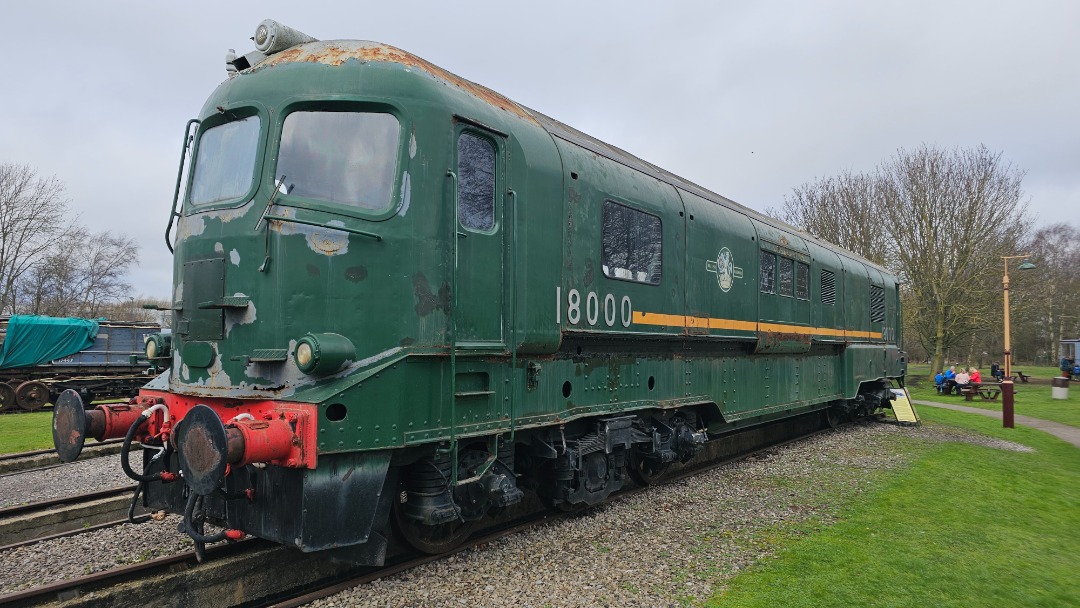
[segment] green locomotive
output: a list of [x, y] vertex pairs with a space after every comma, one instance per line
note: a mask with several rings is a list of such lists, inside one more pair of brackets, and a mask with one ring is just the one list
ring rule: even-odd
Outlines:
[[[263, 21], [254, 37], [259, 51], [229, 59], [233, 73], [212, 95], [185, 135], [186, 183], [176, 226], [172, 338], [147, 341], [148, 358], [172, 364], [131, 403], [83, 412], [76, 393], [65, 394], [55, 412], [56, 446], [64, 460], [76, 458], [86, 437], [124, 436], [144, 443], [146, 470], [136, 473], [148, 505], [185, 513], [185, 527], [199, 544], [247, 533], [310, 551], [357, 544], [371, 563], [381, 563], [392, 525], [409, 544], [431, 553], [456, 544], [490, 512], [520, 501], [528, 489], [559, 508], [595, 504], [624, 485], [627, 474], [645, 481], [737, 430], [811, 412], [866, 415], [888, 404], [890, 381], [902, 383], [905, 370], [897, 278], [858, 256], [807, 236], [397, 48], [363, 41], [318, 41], [271, 21]], [[204, 536], [200, 514], [228, 530]]]

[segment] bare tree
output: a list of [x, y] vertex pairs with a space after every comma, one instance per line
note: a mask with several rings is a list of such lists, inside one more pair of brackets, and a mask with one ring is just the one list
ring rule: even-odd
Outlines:
[[931, 357], [934, 371], [942, 367], [946, 353], [972, 360], [980, 346], [976, 334], [996, 332], [1000, 326], [1000, 256], [1016, 254], [1031, 228], [1021, 190], [1023, 173], [983, 146], [971, 149], [945, 149], [924, 145], [911, 151], [901, 149], [869, 175], [845, 173], [795, 188], [778, 215], [798, 227], [888, 267], [901, 278], [904, 292], [906, 337]]
[[65, 235], [63, 245], [38, 261], [23, 281], [22, 301], [27, 312], [57, 316], [95, 317], [101, 315], [103, 305], [130, 300], [131, 286], [124, 280], [128, 270], [137, 259], [138, 245], [130, 238], [122, 235], [115, 236], [108, 232], [93, 235], [80, 227]]
[[68, 229], [67, 214], [67, 204], [64, 185], [54, 177], [40, 177], [31, 166], [0, 162], [0, 312], [15, 313], [16, 292], [20, 279], [54, 247], [54, 241]]
[[1026, 203], [1021, 201], [1023, 172], [1002, 161], [1001, 155], [985, 148], [944, 150], [924, 145], [912, 151], [899, 150], [895, 157], [880, 167], [882, 213], [897, 237], [896, 268], [917, 305], [906, 313], [916, 318], [921, 342], [932, 345], [932, 371], [942, 368], [946, 349], [967, 337], [978, 327], [991, 328], [988, 319], [994, 318], [1000, 289], [995, 280], [1002, 255], [1014, 255], [1026, 238], [1031, 222], [1026, 216]]
[[1036, 301], [1035, 306], [1037, 310], [1036, 323], [1029, 327], [1018, 327], [1027, 335], [1042, 341], [1042, 347], [1050, 360], [1057, 357], [1058, 341], [1080, 324], [1080, 311], [1076, 304], [1080, 299], [1080, 230], [1068, 224], [1058, 223], [1040, 229], [1036, 231], [1028, 248], [1038, 269], [1035, 273], [1038, 279], [1032, 287]]
[[790, 197], [785, 197], [782, 210], [768, 209], [769, 213], [817, 237], [845, 248], [879, 264], [885, 264], [888, 253], [883, 238], [884, 227], [877, 206], [880, 200], [876, 193], [879, 182], [874, 175], [856, 174], [846, 171], [837, 176], [824, 178], [796, 187]]

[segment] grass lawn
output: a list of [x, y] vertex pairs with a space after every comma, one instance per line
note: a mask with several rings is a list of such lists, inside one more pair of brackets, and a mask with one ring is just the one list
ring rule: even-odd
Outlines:
[[53, 448], [52, 433], [52, 412], [37, 412], [0, 415], [0, 454], [5, 454], [17, 452], [49, 448]]
[[709, 606], [739, 607], [760, 606], [992, 606], [1045, 607], [1080, 606], [1080, 588], [1076, 576], [1080, 558], [1080, 449], [1031, 428], [1002, 429], [994, 419], [926, 407], [918, 411], [926, 423], [956, 426], [1030, 446], [1036, 451], [1023, 453], [961, 443], [906, 439], [909, 466], [873, 478], [868, 492], [840, 507], [838, 523], [811, 529], [781, 529], [769, 541], [776, 553], [730, 580], [727, 588], [710, 599]]

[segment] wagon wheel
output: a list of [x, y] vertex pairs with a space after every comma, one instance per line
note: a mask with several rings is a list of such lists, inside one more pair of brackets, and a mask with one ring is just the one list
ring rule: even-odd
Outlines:
[[647, 486], [655, 484], [663, 478], [671, 465], [659, 463], [656, 460], [643, 457], [639, 450], [631, 450], [627, 464], [627, 471], [632, 478], [641, 486]]
[[0, 412], [10, 410], [15, 408], [17, 402], [14, 388], [4, 383], [0, 383]]
[[23, 410], [33, 411], [41, 408], [49, 401], [49, 391], [46, 385], [39, 381], [28, 381], [23, 383], [15, 390], [16, 402]]
[[426, 525], [421, 522], [406, 516], [403, 512], [403, 507], [407, 499], [405, 490], [402, 486], [394, 503], [392, 520], [396, 530], [407, 544], [419, 551], [429, 554], [441, 554], [457, 547], [469, 537], [475, 528], [475, 522], [467, 522], [460, 519], [446, 523], [434, 525]]

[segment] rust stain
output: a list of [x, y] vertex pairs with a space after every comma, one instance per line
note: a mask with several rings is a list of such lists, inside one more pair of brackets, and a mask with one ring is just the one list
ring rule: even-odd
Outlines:
[[210, 436], [202, 426], [194, 426], [187, 434], [183, 451], [189, 466], [197, 473], [201, 474], [211, 470], [221, 461], [222, 456], [220, 452], [214, 445]]
[[407, 67], [421, 70], [461, 89], [489, 104], [534, 123], [535, 119], [522, 107], [499, 93], [449, 72], [421, 58], [397, 48], [377, 43], [358, 41], [326, 41], [301, 45], [273, 55], [254, 67], [252, 71], [289, 63], [318, 63], [331, 66], [339, 66], [352, 59], [362, 62], [379, 62], [396, 63]]

